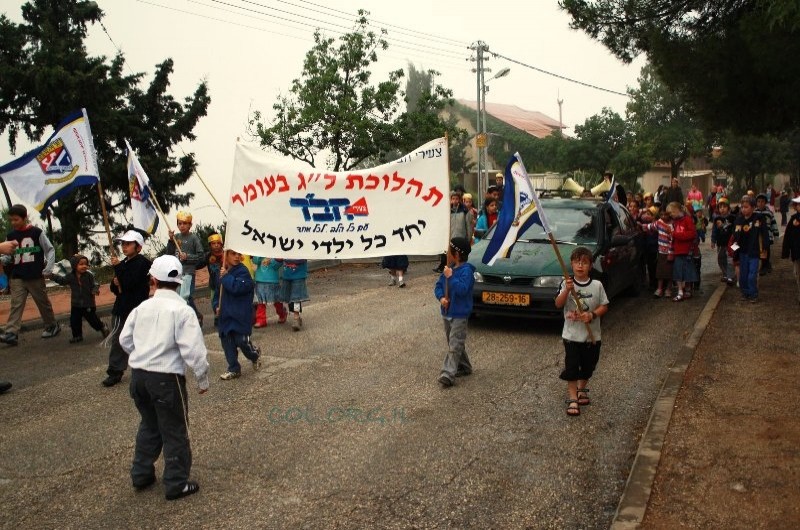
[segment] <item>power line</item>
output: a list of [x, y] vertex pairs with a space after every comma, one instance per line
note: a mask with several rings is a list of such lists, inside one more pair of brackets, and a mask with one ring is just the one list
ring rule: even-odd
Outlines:
[[608, 89], [587, 83], [573, 79], [554, 73], [542, 69], [505, 56], [495, 52], [487, 52], [496, 57], [504, 59], [511, 62], [545, 74], [554, 77], [587, 87], [617, 95], [628, 97], [629, 94]]
[[[381, 36], [386, 40], [394, 43], [397, 47], [420, 53], [427, 53], [438, 52], [450, 58], [460, 59], [463, 55], [457, 55], [453, 52], [444, 49], [416, 43], [388, 36]], [[273, 7], [260, 3], [249, 0], [242, 0], [244, 3], [256, 6], [261, 8], [296, 17], [302, 17], [307, 20], [321, 24], [326, 24], [334, 28], [341, 28], [329, 30], [342, 34], [351, 31], [351, 27], [324, 20], [318, 18], [306, 17], [304, 15]], [[238, 5], [222, 0], [212, 0], [213, 2], [241, 10], [308, 27], [317, 28], [316, 24], [304, 22], [274, 14]], [[425, 49], [409, 48], [400, 44], [406, 44], [410, 46], [425, 46]]]
[[[466, 47], [467, 43], [464, 41], [460, 41], [428, 33], [422, 32], [407, 28], [376, 20], [375, 21], [376, 24], [380, 24], [400, 30], [409, 32], [412, 34], [418, 34], [426, 37], [443, 41], [442, 43], [445, 44], [450, 43], [450, 45], [461, 47]], [[346, 14], [351, 17], [356, 15], [344, 11], [317, 4], [307, 0], [298, 0], [304, 3], [329, 10], [334, 12]], [[281, 2], [286, 0], [277, 0]]]

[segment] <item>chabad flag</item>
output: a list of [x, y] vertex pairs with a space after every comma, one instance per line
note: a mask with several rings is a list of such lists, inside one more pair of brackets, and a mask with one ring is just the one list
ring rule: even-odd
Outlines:
[[5, 182], [24, 203], [31, 205], [41, 213], [54, 202], [72, 192], [76, 187], [93, 185], [99, 182], [99, 174], [87, 115], [84, 109], [72, 114], [56, 127], [56, 130], [41, 147], [35, 148], [19, 158], [0, 167], [0, 176]]
[[125, 141], [128, 152], [127, 166], [132, 213], [132, 221], [134, 228], [145, 232], [152, 235], [155, 231], [158, 225], [158, 219], [157, 212], [151, 200], [151, 191], [149, 178], [139, 162], [132, 148], [127, 140]]
[[482, 260], [483, 264], [493, 265], [498, 258], [507, 258], [518, 238], [522, 234], [533, 224], [540, 224], [546, 233], [552, 232], [540, 204], [539, 199], [530, 181], [519, 154], [515, 153], [506, 166], [505, 173], [503, 205], [501, 210], [498, 214], [495, 230], [488, 244]]
[[291, 159], [277, 158], [257, 148], [237, 143], [227, 218], [226, 247], [245, 254], [275, 258], [304, 259], [345, 259], [399, 255], [437, 255], [447, 248], [449, 237], [449, 184], [447, 143], [444, 137], [427, 143], [399, 159], [377, 167], [338, 172], [312, 168]]

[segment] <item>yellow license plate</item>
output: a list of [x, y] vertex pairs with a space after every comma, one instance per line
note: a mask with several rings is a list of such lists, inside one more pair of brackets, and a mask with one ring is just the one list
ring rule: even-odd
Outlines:
[[482, 302], [488, 304], [506, 305], [519, 306], [526, 306], [530, 304], [530, 295], [526, 294], [493, 292], [482, 292]]

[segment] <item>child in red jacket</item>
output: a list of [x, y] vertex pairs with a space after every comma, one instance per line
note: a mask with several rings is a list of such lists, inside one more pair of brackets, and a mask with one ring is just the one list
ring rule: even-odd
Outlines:
[[667, 211], [673, 221], [673, 247], [674, 255], [673, 278], [677, 285], [678, 293], [672, 300], [678, 302], [691, 297], [691, 284], [700, 280], [693, 259], [693, 250], [696, 246], [697, 235], [695, 222], [687, 212], [684, 205], [677, 202], [667, 204]]

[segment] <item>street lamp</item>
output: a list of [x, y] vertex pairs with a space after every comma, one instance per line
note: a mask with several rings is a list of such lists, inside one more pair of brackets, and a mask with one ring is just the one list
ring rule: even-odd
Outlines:
[[482, 133], [483, 142], [481, 148], [482, 156], [479, 156], [479, 179], [478, 177], [479, 192], [482, 196], [488, 186], [488, 136], [486, 126], [487, 121], [486, 116], [486, 93], [489, 89], [487, 83], [492, 80], [501, 78], [507, 76], [511, 70], [509, 67], [506, 67], [484, 82], [482, 72], [480, 76], [481, 84], [481, 97], [482, 101], [479, 101], [479, 112], [481, 117]]

